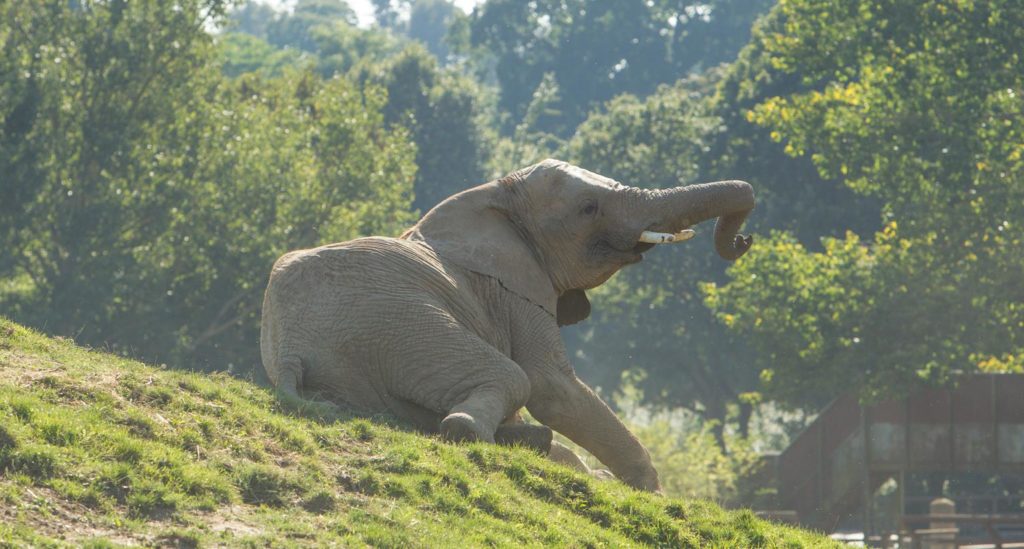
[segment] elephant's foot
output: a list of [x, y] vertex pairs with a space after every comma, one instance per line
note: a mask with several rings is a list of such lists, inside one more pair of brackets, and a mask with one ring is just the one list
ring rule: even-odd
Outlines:
[[524, 446], [535, 450], [543, 454], [548, 454], [553, 444], [552, 440], [553, 434], [552, 430], [546, 426], [521, 423], [507, 423], [499, 426], [495, 434], [495, 442], [502, 445], [511, 446], [515, 445]]
[[656, 470], [651, 465], [646, 465], [639, 470], [627, 474], [619, 475], [619, 480], [632, 487], [642, 490], [652, 492], [659, 494], [663, 494]]
[[449, 441], [456, 442], [470, 442], [477, 441], [494, 442], [493, 435], [484, 431], [476, 420], [468, 414], [463, 412], [456, 412], [450, 414], [441, 421], [440, 432], [443, 438]]
[[557, 441], [552, 441], [548, 455], [549, 459], [553, 461], [570, 467], [586, 474], [598, 480], [611, 480], [616, 478], [615, 475], [606, 469], [592, 469], [574, 452], [568, 447]]

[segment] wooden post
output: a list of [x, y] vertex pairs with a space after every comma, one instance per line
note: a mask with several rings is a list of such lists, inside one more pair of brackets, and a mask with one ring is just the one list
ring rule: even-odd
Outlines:
[[[956, 512], [955, 504], [952, 500], [945, 498], [938, 498], [931, 501], [929, 507], [929, 514], [933, 517], [929, 524], [929, 529], [933, 530], [948, 529], [955, 529], [956, 525], [956, 521], [940, 520], [935, 520], [935, 517], [939, 517], [947, 515], [954, 515]], [[954, 549], [956, 545], [954, 541], [956, 533], [943, 533], [941, 534], [935, 534], [929, 537], [923, 546], [928, 549]]]

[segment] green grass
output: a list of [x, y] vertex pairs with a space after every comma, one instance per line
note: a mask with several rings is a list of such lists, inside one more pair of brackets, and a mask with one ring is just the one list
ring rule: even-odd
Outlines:
[[0, 546], [116, 546], [120, 545], [241, 546], [371, 545], [376, 546], [589, 546], [798, 547], [830, 545], [825, 537], [756, 519], [749, 511], [726, 512], [710, 502], [675, 500], [636, 492], [616, 482], [598, 482], [551, 463], [526, 450], [478, 444], [453, 445], [409, 432], [393, 420], [344, 417], [308, 402], [282, 403], [267, 389], [232, 377], [163, 370], [114, 356], [85, 350], [66, 340], [50, 339], [0, 318]]

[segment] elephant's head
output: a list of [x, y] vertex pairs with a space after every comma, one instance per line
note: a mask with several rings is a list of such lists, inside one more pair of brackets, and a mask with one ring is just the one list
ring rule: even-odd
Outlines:
[[404, 238], [426, 242], [442, 256], [470, 270], [498, 278], [505, 287], [556, 314], [560, 325], [575, 323], [589, 315], [589, 304], [583, 290], [598, 286], [624, 266], [641, 261], [643, 252], [655, 245], [639, 241], [645, 231], [674, 233], [711, 218], [718, 218], [714, 232], [715, 248], [724, 259], [733, 260], [745, 254], [753, 239], [737, 233], [754, 204], [751, 185], [740, 181], [727, 181], [659, 190], [648, 190], [625, 186], [605, 177], [560, 161], [546, 160], [500, 179], [454, 195], [430, 211]]

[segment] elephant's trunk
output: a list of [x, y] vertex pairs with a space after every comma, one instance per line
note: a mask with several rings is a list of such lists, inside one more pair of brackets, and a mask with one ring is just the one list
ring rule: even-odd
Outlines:
[[676, 232], [711, 218], [718, 217], [714, 232], [715, 249], [720, 256], [728, 260], [735, 260], [744, 254], [749, 248], [752, 242], [752, 237], [739, 235], [738, 232], [747, 216], [754, 206], [753, 188], [747, 183], [742, 181], [722, 181], [713, 183], [700, 184], [661, 190], [649, 193], [646, 198], [650, 205], [655, 211], [654, 224], [649, 228], [653, 230]]

